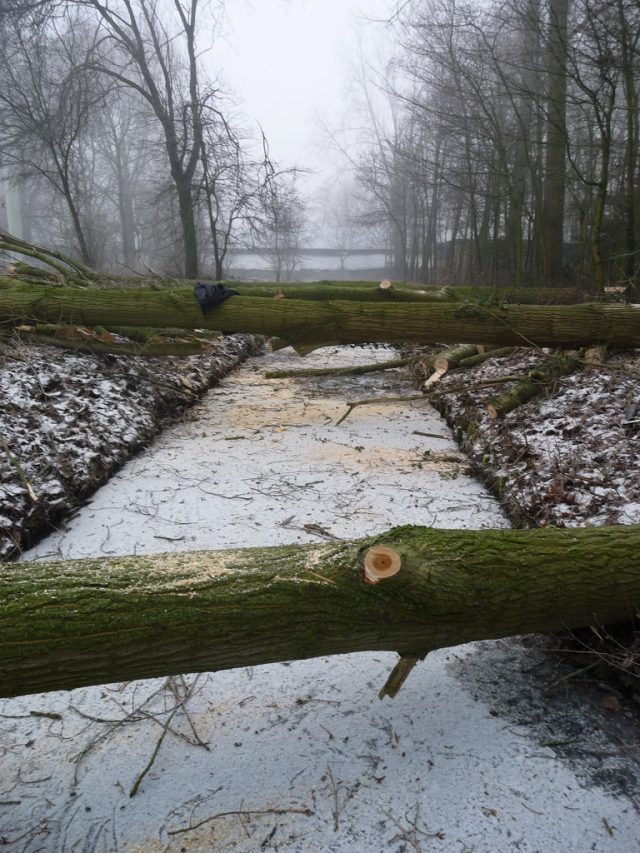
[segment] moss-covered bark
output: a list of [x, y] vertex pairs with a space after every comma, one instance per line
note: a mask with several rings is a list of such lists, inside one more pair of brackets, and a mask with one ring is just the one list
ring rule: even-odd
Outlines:
[[597, 343], [623, 347], [640, 347], [640, 306], [603, 304], [526, 306], [520, 305], [491, 306], [443, 303], [425, 304], [413, 303], [318, 302], [235, 296], [203, 315], [190, 288], [163, 292], [144, 290], [124, 291], [13, 284], [0, 288], [0, 319], [110, 326], [141, 326], [218, 329], [279, 337], [293, 343], [320, 345], [369, 342], [407, 343], [473, 343], [575, 347]]
[[569, 375], [582, 367], [582, 362], [575, 357], [561, 353], [556, 353], [531, 371], [511, 389], [489, 401], [487, 407], [490, 417], [495, 418], [502, 417], [544, 391], [552, 383], [559, 378]]
[[[611, 621], [629, 617], [640, 602], [640, 526], [588, 529], [567, 529], [463, 531], [401, 526], [373, 539], [346, 543], [40, 563], [5, 564], [0, 573], [0, 694], [6, 696], [188, 671], [207, 671], [329, 654], [384, 649], [418, 657], [433, 649], [469, 641]], [[403, 565], [397, 575], [372, 587], [362, 579], [364, 553], [375, 541], [399, 552]]]

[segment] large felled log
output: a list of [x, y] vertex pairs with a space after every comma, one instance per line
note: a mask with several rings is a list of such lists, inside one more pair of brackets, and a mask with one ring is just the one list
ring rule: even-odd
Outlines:
[[472, 344], [464, 344], [452, 347], [439, 353], [435, 356], [433, 361], [434, 369], [443, 374], [452, 370], [459, 366], [462, 360], [478, 353], [478, 347]]
[[131, 356], [149, 358], [172, 356], [182, 357], [207, 353], [207, 341], [172, 341], [159, 338], [149, 340], [142, 344], [136, 342], [108, 341], [109, 335], [105, 335], [103, 339], [96, 335], [86, 335], [54, 334], [61, 328], [45, 326], [22, 326], [17, 329], [27, 340], [48, 346], [84, 353], [103, 355]]
[[572, 304], [585, 301], [585, 293], [576, 289], [514, 288], [499, 290], [477, 287], [447, 287], [425, 286], [401, 282], [393, 283], [386, 281], [380, 283], [337, 281], [331, 282], [300, 284], [248, 283], [229, 282], [228, 286], [238, 291], [241, 295], [271, 298], [299, 299], [317, 301], [337, 300], [382, 302], [387, 301], [414, 302], [483, 302], [495, 304]]
[[[403, 526], [371, 539], [345, 543], [54, 562], [4, 564], [0, 573], [0, 693], [5, 696], [182, 672], [208, 671], [330, 654], [371, 650], [395, 650], [405, 657], [421, 657], [430, 650], [474, 640], [616, 621], [634, 614], [640, 601], [640, 526], [583, 529], [496, 530], [466, 531]], [[386, 564], [373, 560], [373, 576], [365, 580], [365, 557], [374, 544], [398, 555], [400, 570], [390, 576], [393, 558]]]
[[482, 341], [488, 344], [576, 347], [597, 343], [623, 347], [640, 347], [640, 306], [592, 304], [565, 306], [490, 306], [443, 303], [426, 304], [412, 303], [313, 302], [233, 296], [204, 316], [190, 288], [165, 292], [142, 290], [127, 291], [18, 284], [11, 283], [0, 287], [0, 319], [12, 322], [19, 320], [111, 326], [141, 326], [218, 329], [279, 337], [292, 343], [304, 343], [308, 346], [370, 342], [407, 343], [471, 343]]

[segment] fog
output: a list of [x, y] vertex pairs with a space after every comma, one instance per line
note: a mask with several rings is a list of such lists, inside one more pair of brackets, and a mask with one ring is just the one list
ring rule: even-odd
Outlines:
[[638, 276], [640, 229], [639, 161], [640, 15], [637, 6], [623, 2], [474, 0], [461, 6], [450, 0], [289, 0], [225, 3], [221, 0], [108, 0], [17, 0], [0, 6], [0, 169], [3, 189], [0, 225], [77, 257], [91, 267], [123, 274], [146, 272], [221, 279], [230, 273], [232, 253], [258, 251], [273, 261], [261, 274], [279, 280], [309, 273], [303, 250], [327, 247], [338, 259], [358, 249], [375, 249], [388, 260], [389, 277], [438, 284], [582, 286], [635, 283]]

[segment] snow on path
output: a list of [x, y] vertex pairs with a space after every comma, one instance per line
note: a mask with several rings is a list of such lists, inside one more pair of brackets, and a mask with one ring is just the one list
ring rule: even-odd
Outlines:
[[[346, 412], [345, 400], [416, 393], [406, 375], [397, 371], [350, 377], [292, 380], [264, 380], [263, 371], [283, 367], [366, 363], [395, 356], [386, 349], [343, 348], [301, 359], [279, 353], [252, 360], [187, 413], [187, 422], [164, 433], [147, 452], [133, 460], [96, 495], [90, 505], [58, 535], [54, 535], [26, 555], [26, 560], [45, 555], [71, 557], [124, 553], [149, 553], [174, 549], [223, 548], [323, 540], [323, 533], [305, 530], [304, 524], [313, 524], [327, 531], [326, 536], [349, 538], [372, 534], [403, 523], [430, 524], [445, 527], [506, 525], [503, 515], [481, 485], [461, 474], [467, 462], [453, 444], [448, 430], [426, 401], [356, 407], [340, 427], [334, 424]], [[415, 431], [443, 436], [439, 438], [417, 435]]]
[[[0, 777], [0, 841], [9, 850], [97, 853], [101, 851], [324, 851], [334, 853], [374, 853], [378, 851], [565, 851], [630, 851], [640, 848], [640, 822], [630, 799], [584, 783], [530, 725], [504, 719], [496, 694], [461, 671], [468, 659], [472, 673], [482, 670], [482, 655], [516, 682], [528, 659], [517, 643], [497, 645], [485, 643], [432, 653], [412, 674], [396, 700], [380, 702], [376, 695], [397, 657], [384, 653], [349, 655], [174, 679], [167, 687], [163, 679], [18, 698], [2, 702]], [[167, 431], [149, 450], [125, 466], [64, 529], [25, 555], [25, 559], [277, 544], [362, 536], [405, 522], [467, 528], [507, 526], [498, 506], [464, 471], [465, 465], [440, 418], [423, 402], [356, 407], [343, 425], [335, 426], [347, 400], [412, 392], [411, 384], [397, 371], [359, 377], [264, 381], [264, 368], [356, 363], [391, 357], [385, 349], [323, 350], [301, 361], [287, 352], [252, 360], [188, 413], [186, 422]], [[128, 796], [166, 729], [160, 750], [134, 797]], [[187, 690], [189, 699], [172, 713]]]

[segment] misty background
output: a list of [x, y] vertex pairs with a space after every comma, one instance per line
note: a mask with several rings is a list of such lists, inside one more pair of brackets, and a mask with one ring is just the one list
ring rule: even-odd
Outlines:
[[636, 284], [639, 252], [638, 129], [640, 8], [635, 0], [265, 0], [227, 3], [209, 0], [0, 0], [0, 227], [115, 274], [147, 273], [190, 277], [295, 280], [391, 277], [437, 284], [534, 285]]

